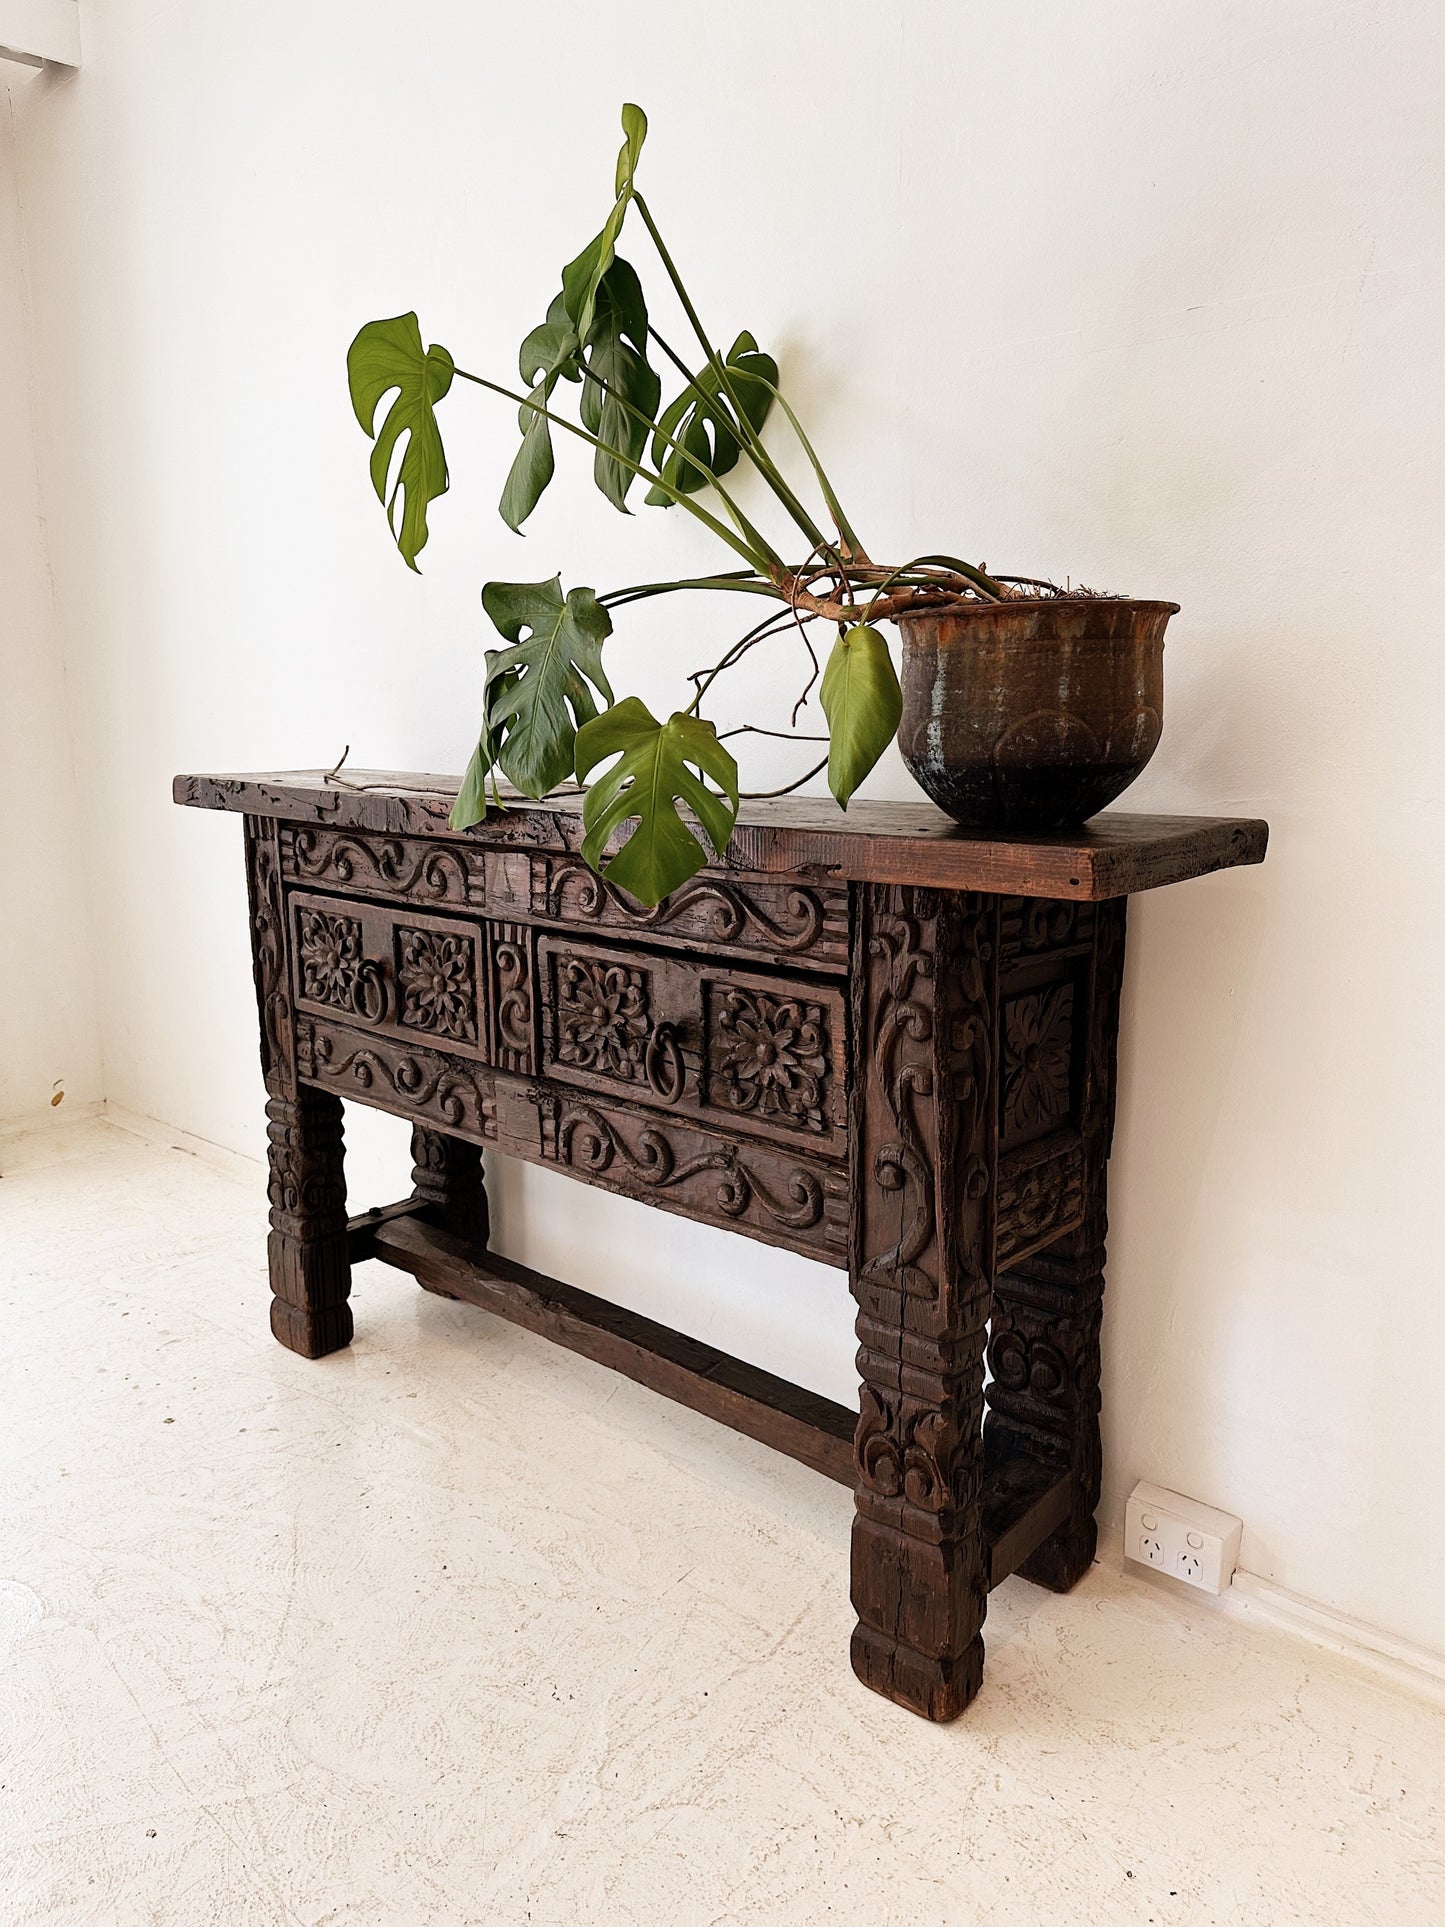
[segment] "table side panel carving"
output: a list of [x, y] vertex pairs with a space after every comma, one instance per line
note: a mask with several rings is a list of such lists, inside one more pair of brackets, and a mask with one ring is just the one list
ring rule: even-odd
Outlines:
[[[989, 1356], [988, 1433], [1005, 1451], [1025, 1453], [1068, 1472], [1072, 1491], [1069, 1519], [1018, 1568], [1026, 1577], [1059, 1591], [1075, 1583], [1093, 1559], [1097, 1536], [1094, 1515], [1100, 1493], [1100, 1341], [1106, 1238], [1106, 1170], [1115, 1110], [1117, 1032], [1123, 969], [1126, 902], [1122, 899], [1099, 905], [1089, 968], [1082, 982], [1084, 1075], [1077, 1143], [1077, 1176], [1056, 1208], [1061, 1217], [1077, 1206], [1073, 1227], [1044, 1240], [1000, 1271], [996, 1280]], [[1040, 1160], [1036, 1172], [1058, 1160]]]
[[295, 1091], [294, 1025], [287, 957], [287, 926], [277, 825], [270, 819], [246, 816], [244, 826], [253, 973], [258, 1009], [262, 1073], [269, 1093], [287, 1096]]

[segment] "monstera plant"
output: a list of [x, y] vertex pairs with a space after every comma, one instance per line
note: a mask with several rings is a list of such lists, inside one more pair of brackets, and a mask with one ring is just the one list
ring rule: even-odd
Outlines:
[[[488, 650], [482, 728], [450, 820], [460, 830], [483, 819], [498, 770], [519, 791], [538, 798], [574, 777], [585, 786], [583, 856], [612, 883], [650, 907], [688, 878], [728, 843], [739, 805], [738, 764], [703, 712], [715, 680], [761, 642], [820, 621], [837, 629], [817, 692], [827, 723], [827, 783], [843, 808], [896, 733], [901, 713], [900, 685], [879, 622], [915, 610], [1004, 601], [1029, 593], [1021, 578], [998, 579], [950, 555], [924, 555], [896, 568], [873, 564], [779, 383], [778, 364], [745, 329], [722, 352], [700, 318], [635, 178], [648, 123], [638, 106], [625, 105], [612, 206], [599, 232], [562, 271], [560, 291], [519, 348], [520, 388], [464, 370], [440, 344], [425, 344], [414, 312], [364, 325], [348, 350], [349, 389], [357, 418], [373, 442], [370, 471], [400, 553], [413, 570], [428, 538], [428, 508], [450, 485], [437, 411], [460, 380], [514, 403], [521, 439], [499, 503], [503, 521], [519, 532], [554, 476], [554, 431], [591, 449], [594, 483], [619, 512], [640, 484], [646, 506], [681, 510], [704, 525], [741, 565], [710, 575], [597, 592], [560, 581], [486, 583], [481, 600], [503, 646]], [[603, 658], [615, 611], [646, 597], [697, 590], [762, 597], [774, 606], [709, 669], [694, 676], [691, 700], [662, 722], [635, 696], [616, 697]], [[644, 229], [693, 340], [678, 349], [655, 326], [637, 270], [617, 252], [629, 215]], [[742, 509], [726, 479], [745, 461], [763, 481], [790, 527], [791, 562]], [[776, 414], [797, 439], [817, 484], [817, 514], [788, 482], [763, 439]], [[564, 409], [565, 384], [577, 390], [575, 420]]]

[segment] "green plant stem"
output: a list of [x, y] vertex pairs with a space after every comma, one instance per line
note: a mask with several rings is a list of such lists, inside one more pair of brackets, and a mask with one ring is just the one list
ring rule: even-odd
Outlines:
[[[819, 547], [826, 547], [826, 539], [781, 476], [749, 422], [730, 379], [726, 364], [713, 346], [643, 196], [634, 190], [633, 199], [707, 360], [715, 370], [732, 406], [751, 459], [787, 507], [789, 495], [807, 524], [805, 530]], [[764, 381], [784, 408], [810, 458], [841, 538], [858, 554], [864, 553], [837, 502], [837, 498], [794, 413], [775, 385], [751, 373], [748, 379]], [[684, 365], [658, 340], [680, 369]]]
[[794, 411], [778, 386], [759, 374], [749, 377], [769, 388], [788, 419], [811, 465], [840, 537], [849, 551], [848, 560], [866, 561], [866, 552], [846, 516], [823, 466]]
[[680, 442], [633, 404], [608, 382], [589, 367], [586, 376], [648, 430], [658, 435], [704, 476], [719, 496], [744, 540], [752, 539], [782, 567], [781, 558], [746, 516], [713, 471], [683, 447]]
[[770, 562], [780, 563], [769, 545], [761, 542], [761, 551], [755, 551], [737, 534], [703, 508], [669, 485], [656, 473], [600, 439], [524, 395], [458, 367], [454, 367], [453, 374], [530, 410], [549, 422], [622, 463], [640, 478], [659, 487], [757, 570], [765, 574]]
[[964, 577], [996, 601], [1006, 599], [1001, 586], [982, 571], [958, 558], [939, 555], [928, 555], [915, 558], [909, 563], [889, 572], [874, 586], [869, 605], [869, 619], [873, 609], [889, 588], [900, 582], [907, 584], [912, 580], [926, 586], [929, 580], [927, 576], [915, 577], [914, 572], [926, 565], [942, 566]]
[[[737, 425], [750, 460], [803, 533], [808, 536], [816, 549], [828, 549], [830, 545], [824, 532], [820, 529], [767, 453], [759, 435], [753, 430], [745, 415], [739, 413]], [[706, 405], [712, 405], [697, 377], [659, 332], [649, 323], [648, 333], [686, 382], [694, 394]]]
[[765, 595], [775, 600], [785, 600], [773, 583], [750, 570], [710, 576], [630, 586], [602, 594], [598, 599], [605, 607], [617, 607], [636, 601], [681, 590], [731, 591]]

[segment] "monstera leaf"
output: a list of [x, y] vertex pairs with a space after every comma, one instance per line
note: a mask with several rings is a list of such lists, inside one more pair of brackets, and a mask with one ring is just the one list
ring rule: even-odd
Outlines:
[[563, 595], [559, 576], [540, 583], [487, 583], [481, 596], [487, 615], [511, 648], [489, 654], [484, 734], [478, 755], [490, 750], [511, 782], [528, 796], [541, 797], [572, 773], [576, 729], [598, 715], [593, 686], [609, 704], [613, 696], [601, 659], [601, 644], [611, 632], [611, 619], [590, 588], [578, 587]]
[[[583, 805], [583, 856], [590, 865], [649, 908], [686, 881], [709, 860], [709, 852], [678, 810], [679, 799], [695, 815], [719, 856], [730, 838], [738, 809], [738, 774], [735, 760], [718, 739], [711, 724], [679, 712], [660, 725], [638, 697], [625, 700], [577, 731], [575, 750], [577, 777], [584, 782], [593, 768], [615, 755], [619, 759], [588, 791]], [[635, 816], [638, 825], [604, 869], [602, 858], [608, 839], [624, 823]]]
[[[700, 463], [717, 478], [734, 468], [742, 451], [739, 426], [723, 388], [723, 377], [715, 362], [699, 373], [695, 385], [684, 390], [661, 416], [652, 446], [653, 466], [673, 489], [692, 494], [706, 484], [710, 476], [694, 464]], [[751, 332], [740, 332], [725, 358], [727, 380], [750, 428], [760, 432], [770, 410], [779, 371], [775, 359], [759, 350]], [[654, 484], [644, 499], [651, 505], [672, 506], [672, 497]]]
[[[527, 401], [547, 407], [558, 379], [579, 380], [578, 356], [579, 342], [560, 294], [553, 298], [545, 322], [532, 330], [523, 341], [519, 354], [519, 372], [530, 393]], [[516, 533], [535, 507], [555, 471], [549, 420], [525, 403], [518, 411], [518, 424], [524, 438], [508, 474], [499, 507], [502, 517]]]
[[625, 460], [599, 447], [594, 458], [595, 485], [621, 511], [626, 512], [626, 495], [636, 473], [633, 465], [641, 460], [660, 399], [661, 380], [646, 359], [647, 311], [641, 285], [631, 265], [616, 257], [598, 287], [591, 330], [588, 335], [580, 410], [583, 425], [610, 449], [618, 450]]
[[873, 627], [859, 623], [836, 640], [823, 675], [819, 695], [830, 730], [828, 786], [843, 809], [896, 733], [902, 712], [901, 692], [885, 638]]
[[449, 815], [449, 825], [455, 830], [464, 830], [484, 820], [487, 812], [486, 784], [496, 765], [500, 745], [497, 731], [485, 716], [493, 700], [500, 702], [509, 694], [518, 679], [515, 670], [498, 675], [493, 665], [504, 652], [488, 650], [486, 654], [486, 675], [484, 683], [484, 723], [479, 740], [465, 771], [456, 801]]
[[[660, 397], [660, 381], [646, 360], [647, 310], [634, 270], [615, 256], [615, 246], [633, 191], [633, 175], [648, 127], [642, 110], [629, 103], [622, 110], [624, 142], [617, 161], [614, 205], [601, 231], [563, 271], [563, 287], [549, 308], [546, 321], [527, 335], [520, 352], [520, 372], [531, 402], [547, 406], [558, 378], [579, 379], [583, 353], [592, 376], [582, 392], [582, 418], [589, 432], [633, 461], [640, 458]], [[553, 477], [554, 459], [549, 422], [525, 403], [517, 413], [523, 440], [504, 487], [499, 512], [518, 533]], [[629, 462], [597, 450], [593, 473], [599, 489], [622, 511], [633, 474]]]
[[[408, 566], [416, 570], [416, 557], [427, 541], [427, 509], [448, 487], [447, 464], [433, 410], [451, 386], [454, 369], [451, 354], [438, 344], [424, 349], [415, 312], [363, 325], [351, 345], [347, 359], [350, 393], [357, 419], [374, 443], [369, 469], [376, 492], [385, 507], [395, 541]], [[376, 410], [384, 394], [397, 391], [379, 431], [375, 427]], [[402, 435], [407, 439], [393, 479], [393, 460]]]
[[634, 173], [647, 132], [647, 117], [636, 104], [627, 103], [620, 114], [625, 140], [619, 153], [615, 175], [615, 202], [600, 232], [563, 271], [563, 298], [566, 312], [580, 338], [585, 340], [590, 333], [598, 290], [613, 261], [615, 245], [633, 194]]

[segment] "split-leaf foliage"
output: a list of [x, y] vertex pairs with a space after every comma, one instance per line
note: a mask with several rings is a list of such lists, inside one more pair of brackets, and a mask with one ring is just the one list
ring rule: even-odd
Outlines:
[[[823, 616], [839, 626], [818, 696], [830, 729], [828, 784], [844, 808], [897, 730], [901, 700], [886, 641], [854, 597], [862, 590], [927, 581], [936, 557], [889, 573], [871, 566], [810, 443], [780, 390], [778, 364], [744, 328], [723, 355], [713, 346], [635, 179], [648, 127], [641, 108], [627, 104], [610, 208], [598, 232], [561, 271], [559, 291], [519, 347], [519, 389], [457, 367], [445, 347], [425, 346], [415, 313], [366, 323], [350, 346], [348, 370], [354, 413], [373, 442], [370, 473], [401, 555], [413, 570], [428, 538], [428, 510], [448, 488], [448, 470], [435, 410], [459, 378], [513, 402], [520, 436], [499, 501], [502, 520], [520, 534], [556, 473], [554, 430], [591, 448], [593, 482], [614, 508], [626, 514], [635, 482], [645, 505], [683, 508], [747, 565], [714, 576], [646, 584], [604, 595], [551, 580], [486, 583], [482, 608], [506, 646], [486, 650], [482, 727], [450, 819], [454, 829], [468, 829], [501, 801], [497, 772], [525, 796], [541, 797], [574, 776], [585, 785], [583, 856], [616, 886], [651, 907], [726, 849], [739, 809], [738, 765], [700, 709], [718, 675], [759, 642]], [[672, 591], [699, 588], [769, 597], [778, 609], [701, 676], [690, 704], [660, 724], [635, 695], [615, 701], [601, 653], [613, 627], [609, 607]], [[617, 250], [629, 216], [637, 214], [696, 345], [690, 362], [658, 334], [638, 272]], [[810, 548], [803, 564], [791, 570], [727, 484], [744, 462]], [[792, 488], [762, 439], [776, 403], [797, 436], [821, 494], [829, 532]], [[575, 420], [564, 410], [565, 383], [579, 388]], [[824, 596], [811, 591], [820, 576], [833, 585]], [[959, 564], [978, 583], [990, 579]]]

